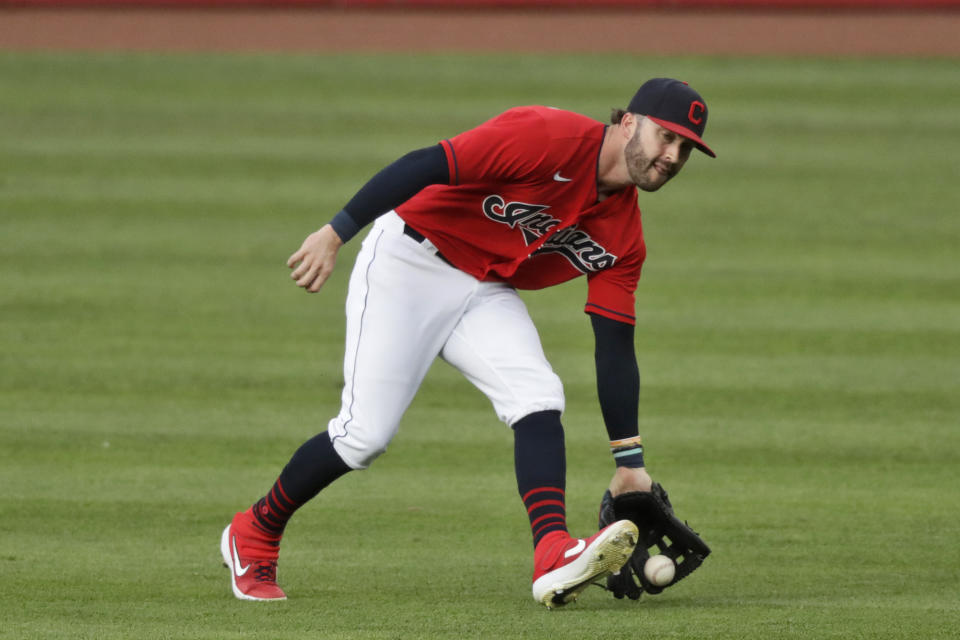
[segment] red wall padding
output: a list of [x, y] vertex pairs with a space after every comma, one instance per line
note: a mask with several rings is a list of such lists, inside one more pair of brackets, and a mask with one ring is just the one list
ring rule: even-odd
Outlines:
[[137, 7], [252, 7], [307, 7], [385, 9], [424, 8], [462, 9], [493, 8], [574, 8], [578, 9], [619, 8], [627, 9], [744, 8], [820, 9], [833, 8], [870, 10], [875, 9], [893, 10], [922, 9], [960, 9], [960, 0], [271, 0], [0, 0], [0, 6], [75, 7]]

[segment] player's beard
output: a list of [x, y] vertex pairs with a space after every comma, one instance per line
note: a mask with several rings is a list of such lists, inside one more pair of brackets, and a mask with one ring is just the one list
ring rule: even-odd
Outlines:
[[675, 166], [671, 164], [666, 175], [659, 172], [654, 166], [655, 161], [651, 161], [644, 151], [640, 139], [640, 127], [626, 144], [624, 153], [629, 175], [634, 184], [643, 191], [652, 192], [659, 189], [677, 173]]

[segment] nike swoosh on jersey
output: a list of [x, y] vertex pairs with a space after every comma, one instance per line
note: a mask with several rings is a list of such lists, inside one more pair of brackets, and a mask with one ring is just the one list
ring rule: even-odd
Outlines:
[[568, 182], [572, 181], [572, 178], [568, 178], [562, 177], [560, 171], [557, 171], [553, 176], [553, 180], [560, 182]]
[[585, 539], [578, 539], [576, 545], [565, 552], [564, 555], [565, 558], [570, 558], [582, 552], [586, 545]]
[[236, 543], [236, 539], [234, 536], [232, 540], [233, 551], [233, 555], [234, 571], [237, 577], [243, 576], [249, 569], [252, 565], [252, 563], [247, 565], [246, 567], [241, 567], [240, 561], [237, 549]]

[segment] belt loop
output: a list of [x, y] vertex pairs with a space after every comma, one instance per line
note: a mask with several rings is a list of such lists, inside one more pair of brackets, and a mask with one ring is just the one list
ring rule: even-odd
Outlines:
[[422, 245], [426, 243], [429, 249], [433, 251], [436, 256], [444, 262], [451, 266], [454, 266], [427, 238], [404, 222], [403, 233], [417, 242]]

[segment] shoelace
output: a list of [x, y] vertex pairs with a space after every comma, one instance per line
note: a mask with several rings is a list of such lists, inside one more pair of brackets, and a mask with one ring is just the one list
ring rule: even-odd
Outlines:
[[254, 570], [254, 579], [259, 582], [276, 582], [276, 563], [267, 561], [257, 563], [257, 564]]

